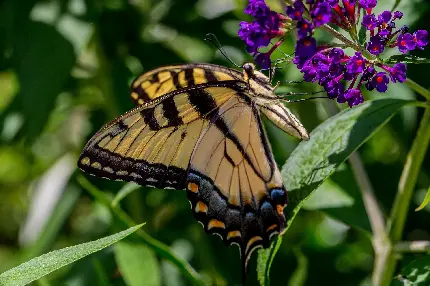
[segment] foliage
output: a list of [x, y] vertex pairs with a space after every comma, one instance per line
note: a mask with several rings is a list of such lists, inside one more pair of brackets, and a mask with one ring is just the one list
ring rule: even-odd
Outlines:
[[[48, 285], [72, 284], [79, 285], [201, 285], [208, 284], [225, 285], [240, 284], [241, 278], [239, 254], [234, 247], [226, 248], [218, 237], [206, 235], [192, 215], [184, 192], [143, 187], [86, 176], [76, 169], [76, 161], [86, 141], [105, 123], [130, 109], [129, 84], [138, 74], [163, 65], [188, 62], [206, 62], [232, 66], [211, 43], [203, 41], [207, 33], [215, 34], [230, 57], [238, 64], [251, 59], [238, 35], [239, 21], [251, 19], [243, 13], [246, 1], [229, 1], [69, 0], [4, 0], [0, 4], [0, 214], [0, 280], [23, 267], [54, 254], [53, 260], [67, 257], [67, 261], [53, 263], [52, 268], [35, 267], [36, 274], [18, 276], [22, 284], [46, 275], [36, 283]], [[399, 264], [395, 265], [398, 243], [402, 241], [428, 241], [430, 220], [428, 198], [430, 156], [426, 153], [428, 118], [428, 65], [408, 65], [408, 79], [405, 84], [391, 84], [384, 95], [364, 91], [365, 104], [336, 114], [343, 107], [325, 98], [287, 104], [311, 133], [311, 141], [299, 143], [269, 123], [265, 125], [276, 161], [281, 166], [290, 201], [286, 211], [289, 226], [277, 243], [253, 256], [248, 267], [247, 285], [279, 285], [365, 285], [377, 274], [385, 273], [381, 280], [386, 284], [425, 281], [428, 277], [428, 248], [403, 252]], [[405, 14], [399, 25], [409, 25], [414, 30], [429, 29], [429, 4], [425, 1], [381, 1], [380, 12], [391, 9], [395, 3]], [[95, 252], [84, 249], [80, 256], [77, 248], [119, 236], [118, 231], [146, 222], [145, 228], [137, 231], [125, 241]], [[389, 62], [428, 63], [429, 50], [400, 57], [389, 54], [382, 56]], [[294, 66], [288, 64], [276, 74], [276, 81], [298, 81], [303, 77]], [[294, 51], [294, 37], [286, 37], [271, 58], [281, 58]], [[289, 92], [319, 92], [318, 86], [310, 83], [284, 85], [280, 87]], [[379, 210], [385, 226], [377, 228], [369, 210]], [[315, 33], [317, 41], [328, 42], [333, 35]], [[277, 13], [283, 9], [278, 1], [266, 1]], [[376, 205], [369, 206], [369, 190], [373, 190]], [[360, 42], [368, 41], [365, 31], [361, 31]], [[377, 261], [385, 262], [385, 268], [379, 269]], [[378, 247], [376, 236], [387, 248]], [[380, 250], [386, 250], [386, 258], [380, 255]], [[70, 255], [55, 255], [68, 250]], [[421, 203], [422, 211], [413, 212]]]

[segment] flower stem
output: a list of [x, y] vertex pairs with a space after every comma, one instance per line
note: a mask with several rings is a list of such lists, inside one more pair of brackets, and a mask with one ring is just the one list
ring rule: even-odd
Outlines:
[[[398, 190], [390, 216], [387, 222], [387, 231], [389, 234], [391, 244], [396, 244], [401, 240], [412, 196], [413, 191], [415, 187], [425, 154], [428, 148], [430, 139], [430, 108], [427, 108], [421, 120], [420, 126], [418, 130], [417, 135], [409, 152], [399, 183]], [[382, 262], [383, 268], [378, 272], [378, 276], [372, 281], [376, 285], [389, 285], [390, 281], [392, 280], [396, 265], [396, 255], [394, 247], [392, 245], [388, 245], [385, 252], [382, 257]]]
[[346, 37], [328, 25], [327, 24], [320, 27], [322, 29], [347, 45], [357, 51], [359, 51], [367, 58], [371, 60], [376, 60], [376, 57], [370, 53], [360, 45], [358, 43], [351, 40]]
[[402, 253], [423, 253], [430, 252], [430, 241], [406, 241], [402, 242], [399, 242], [395, 247], [396, 251]]
[[[352, 153], [348, 160], [352, 171], [359, 186], [366, 212], [368, 216], [372, 231], [372, 243], [375, 254], [375, 263], [373, 275], [373, 280], [375, 286], [380, 284], [375, 283], [379, 278], [381, 272], [384, 268], [385, 263], [384, 258], [391, 248], [391, 244], [385, 228], [385, 220], [375, 195], [374, 191], [367, 173], [360, 156], [357, 151]], [[332, 101], [328, 101], [325, 106], [328, 113], [333, 115], [339, 112], [338, 107]]]
[[408, 78], [407, 77], [405, 84], [407, 85], [416, 92], [425, 97], [427, 101], [430, 101], [430, 91], [412, 80]]

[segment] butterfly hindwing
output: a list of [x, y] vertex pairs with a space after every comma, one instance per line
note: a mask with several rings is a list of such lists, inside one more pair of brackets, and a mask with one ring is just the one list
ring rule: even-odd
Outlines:
[[134, 81], [131, 86], [131, 96], [135, 104], [139, 105], [147, 103], [154, 99], [176, 90], [190, 87], [201, 84], [237, 80], [241, 80], [242, 75], [239, 71], [215, 65], [207, 64], [187, 64], [185, 65], [177, 65], [162, 67], [156, 69], [143, 74]]
[[283, 209], [286, 203], [287, 196], [279, 171], [272, 156], [269, 144], [263, 131], [258, 110], [254, 108], [247, 97], [233, 96], [213, 116], [209, 125], [199, 140], [191, 159], [187, 180], [188, 197], [192, 203], [192, 207], [196, 217], [204, 225], [206, 232], [219, 234], [228, 245], [234, 243], [239, 244], [245, 265], [250, 255], [257, 246], [269, 247], [271, 234], [280, 232], [284, 227], [284, 220]]

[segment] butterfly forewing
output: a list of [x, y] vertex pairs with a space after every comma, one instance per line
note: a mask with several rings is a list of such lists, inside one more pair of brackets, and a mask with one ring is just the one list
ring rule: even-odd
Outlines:
[[131, 94], [133, 102], [139, 105], [147, 103], [154, 99], [176, 90], [194, 86], [199, 84], [238, 80], [242, 80], [242, 75], [239, 71], [215, 65], [207, 64], [187, 64], [185, 65], [180, 65], [161, 67], [143, 74], [136, 79], [132, 84], [131, 89]]
[[90, 139], [83, 151], [78, 164], [80, 168], [89, 173], [106, 178], [137, 182], [138, 184], [160, 187], [170, 187], [180, 189], [185, 189], [185, 175], [193, 149], [201, 133], [206, 127], [210, 119], [210, 115], [237, 92], [233, 87], [240, 91], [240, 86], [231, 84], [226, 85], [220, 84], [208, 84], [204, 86], [190, 88], [185, 91], [176, 91], [164, 96], [153, 102], [144, 106], [139, 106], [110, 123]]

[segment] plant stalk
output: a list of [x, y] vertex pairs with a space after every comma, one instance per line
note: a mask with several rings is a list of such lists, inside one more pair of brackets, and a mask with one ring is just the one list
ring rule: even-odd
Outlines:
[[430, 253], [430, 241], [403, 241], [405, 242], [400, 242], [396, 244], [395, 249], [397, 252], [404, 253], [426, 253], [426, 252]]
[[[407, 157], [405, 165], [399, 183], [398, 190], [390, 216], [387, 222], [387, 231], [392, 244], [397, 244], [401, 240], [412, 196], [424, 158], [429, 145], [430, 137], [430, 108], [427, 108], [422, 119], [415, 139]], [[397, 262], [395, 248], [391, 245], [387, 245], [386, 252], [382, 254], [381, 260], [382, 268], [378, 271], [377, 276], [373, 281], [374, 285], [380, 285], [382, 286], [389, 285], [393, 277]]]

